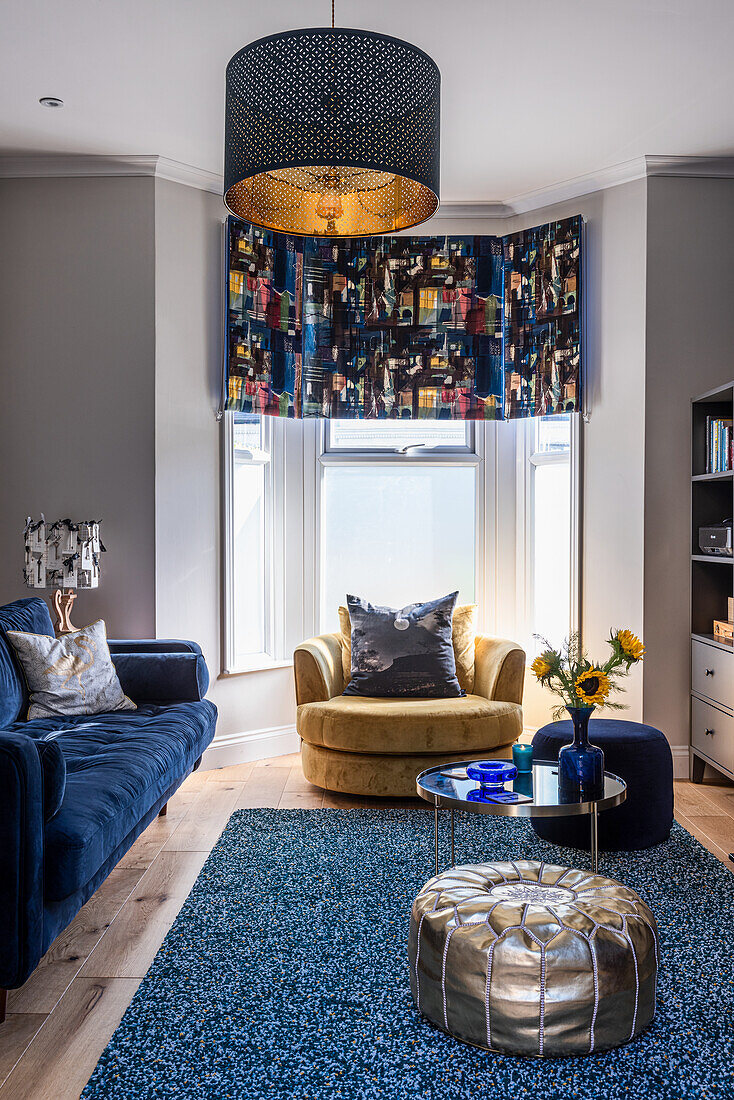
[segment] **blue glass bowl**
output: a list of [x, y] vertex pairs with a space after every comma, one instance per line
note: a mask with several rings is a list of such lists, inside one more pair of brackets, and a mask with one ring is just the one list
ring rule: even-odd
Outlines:
[[467, 766], [467, 777], [479, 782], [483, 789], [492, 790], [500, 790], [505, 783], [515, 778], [517, 774], [517, 768], [513, 763], [499, 760], [489, 760], [485, 761], [477, 761]]

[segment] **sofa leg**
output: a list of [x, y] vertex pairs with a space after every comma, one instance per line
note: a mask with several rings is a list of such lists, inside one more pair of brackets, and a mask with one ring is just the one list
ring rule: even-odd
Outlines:
[[158, 817], [162, 817], [167, 815], [167, 803], [162, 806], [162, 807], [159, 812]]
[[4, 989], [0, 989], [0, 1024], [4, 1022], [6, 1016], [7, 994], [7, 990]]

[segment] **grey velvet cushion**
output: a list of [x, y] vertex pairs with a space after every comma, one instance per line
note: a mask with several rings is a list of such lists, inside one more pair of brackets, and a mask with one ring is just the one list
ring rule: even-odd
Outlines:
[[14, 649], [26, 680], [30, 698], [28, 719], [57, 716], [88, 715], [111, 711], [136, 709], [135, 704], [124, 694], [110, 656], [104, 620], [98, 620], [91, 625], [58, 638], [40, 634], [7, 631], [6, 637]]

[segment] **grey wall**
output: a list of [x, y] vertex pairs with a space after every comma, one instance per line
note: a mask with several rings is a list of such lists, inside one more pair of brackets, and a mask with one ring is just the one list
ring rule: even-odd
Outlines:
[[219, 706], [218, 739], [246, 731], [293, 725], [295, 710], [291, 668], [277, 668], [218, 678], [221, 667], [221, 464], [220, 459], [221, 427], [214, 418], [220, 390], [222, 310], [221, 306], [223, 205], [217, 196], [158, 179], [155, 193], [156, 292], [156, 379], [155, 394], [156, 464], [156, 604], [159, 637], [193, 637], [202, 645], [213, 679], [209, 697]]
[[[509, 231], [581, 213], [586, 224], [584, 288], [586, 299], [586, 401], [590, 416], [583, 426], [582, 579], [582, 626], [584, 641], [591, 655], [608, 656], [604, 641], [612, 627], [628, 627], [643, 634], [644, 433], [645, 429], [645, 300], [647, 189], [644, 179], [542, 209], [508, 220]], [[635, 669], [626, 683], [627, 718], [640, 719], [642, 715], [642, 673]], [[530, 700], [536, 700], [537, 692], [530, 684]]]
[[649, 182], [647, 250], [647, 365], [645, 383], [645, 639], [647, 646], [644, 681], [644, 719], [664, 730], [674, 744], [688, 745], [690, 666], [689, 589], [690, 398], [734, 378], [734, 269], [730, 260], [734, 250], [734, 180], [653, 178]]
[[79, 595], [73, 618], [80, 625], [102, 615], [112, 636], [149, 636], [155, 634], [154, 485], [154, 180], [109, 178], [13, 180], [0, 181], [0, 578], [0, 603], [29, 594], [22, 581], [22, 527], [26, 515], [44, 512], [47, 518], [100, 518], [108, 553], [103, 557], [102, 587]]

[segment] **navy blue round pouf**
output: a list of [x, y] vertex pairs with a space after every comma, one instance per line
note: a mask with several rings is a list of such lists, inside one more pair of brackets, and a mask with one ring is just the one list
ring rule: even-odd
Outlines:
[[[663, 733], [651, 726], [613, 719], [590, 719], [588, 740], [604, 750], [605, 770], [620, 776], [627, 785], [627, 798], [621, 806], [600, 813], [598, 819], [599, 848], [606, 850], [634, 850], [647, 848], [665, 842], [668, 838], [673, 820], [673, 767], [671, 750]], [[531, 823], [537, 835], [555, 844], [590, 850], [590, 822], [588, 816], [555, 818], [531, 818]], [[532, 741], [535, 760], [557, 760], [560, 748], [572, 741], [573, 729], [570, 719], [548, 724], [537, 731]]]

